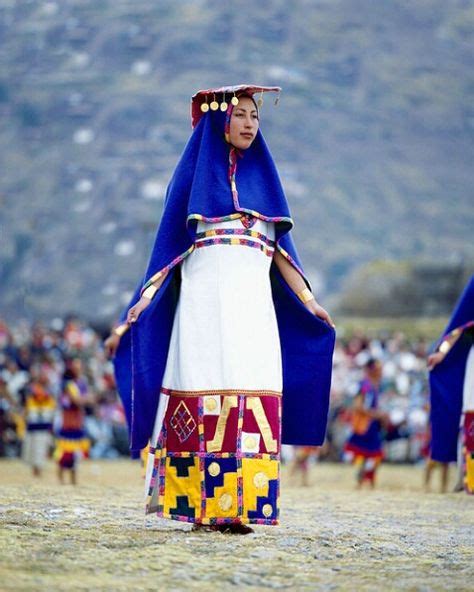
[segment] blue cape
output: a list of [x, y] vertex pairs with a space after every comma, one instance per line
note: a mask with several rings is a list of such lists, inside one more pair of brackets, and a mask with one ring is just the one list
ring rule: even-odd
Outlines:
[[[225, 113], [210, 112], [201, 118], [190, 139], [177, 166], [167, 191], [163, 213], [144, 280], [137, 289], [130, 304], [138, 301], [141, 291], [166, 272], [167, 276], [151, 303], [122, 338], [115, 359], [116, 379], [129, 424], [131, 450], [137, 450], [146, 446], [152, 434], [166, 362], [180, 284], [179, 263], [192, 252], [198, 220], [215, 221], [237, 218], [246, 213], [275, 223], [276, 247], [304, 277], [299, 258], [290, 235], [293, 222], [275, 165], [260, 130], [249, 149], [239, 157], [235, 177], [237, 191], [232, 192], [229, 177], [230, 146], [224, 139]], [[280, 336], [283, 369], [282, 441], [289, 444], [320, 445], [324, 440], [327, 420], [335, 331], [324, 322], [310, 313], [285, 282], [276, 265], [272, 262], [271, 277], [273, 296]]]
[[[431, 427], [432, 431], [431, 454], [432, 459], [441, 462], [453, 462], [457, 460], [457, 446], [462, 409], [463, 387], [467, 357], [471, 346], [470, 340], [465, 339], [462, 334], [441, 363], [436, 366], [430, 373], [431, 413]], [[446, 335], [474, 320], [474, 276], [472, 276], [463, 293], [458, 301], [450, 321], [438, 343], [442, 341]]]

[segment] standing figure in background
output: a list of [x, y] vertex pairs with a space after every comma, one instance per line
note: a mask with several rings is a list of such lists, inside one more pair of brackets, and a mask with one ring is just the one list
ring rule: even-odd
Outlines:
[[426, 478], [428, 482], [434, 462], [443, 463], [445, 475], [442, 489], [446, 491], [448, 463], [458, 461], [459, 477], [455, 490], [462, 490], [463, 486], [468, 493], [474, 493], [474, 276], [472, 276], [457, 304], [450, 321], [437, 345], [435, 352], [428, 357], [428, 368], [430, 372], [431, 416], [431, 457], [428, 465]]
[[40, 477], [49, 454], [52, 443], [52, 433], [53, 423], [56, 406], [56, 402], [53, 396], [48, 392], [47, 387], [38, 380], [31, 382], [27, 390], [25, 405], [25, 414], [26, 432], [22, 451], [25, 462], [31, 466], [34, 477]]
[[352, 433], [345, 446], [344, 457], [346, 461], [354, 463], [357, 467], [357, 484], [359, 489], [365, 481], [373, 488], [375, 484], [375, 477], [376, 471], [383, 457], [381, 431], [381, 422], [385, 416], [379, 409], [379, 391], [382, 374], [382, 366], [380, 361], [371, 358], [364, 364], [364, 377], [359, 386], [358, 392], [353, 401]]
[[56, 437], [55, 457], [58, 463], [58, 474], [60, 481], [64, 483], [64, 470], [70, 471], [71, 484], [77, 484], [77, 464], [79, 459], [88, 456], [90, 444], [84, 429], [85, 413], [84, 409], [86, 405], [92, 403], [92, 398], [89, 392], [87, 384], [81, 377], [82, 371], [82, 361], [78, 358], [74, 358], [67, 361], [63, 379], [62, 392], [59, 400], [61, 412], [61, 426]]
[[317, 446], [296, 446], [294, 449], [294, 458], [291, 466], [290, 475], [293, 479], [298, 473], [301, 473], [301, 484], [305, 487], [309, 486], [309, 467], [312, 460], [317, 460], [321, 447]]

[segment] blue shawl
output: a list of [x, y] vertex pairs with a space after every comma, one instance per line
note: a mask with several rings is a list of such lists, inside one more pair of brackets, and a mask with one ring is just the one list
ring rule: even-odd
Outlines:
[[[455, 462], [457, 458], [457, 446], [462, 409], [463, 389], [464, 379], [467, 357], [472, 343], [461, 335], [442, 362], [436, 366], [430, 373], [431, 419], [432, 436], [431, 449], [431, 459], [441, 462]], [[474, 277], [473, 275], [457, 303], [451, 319], [438, 344], [455, 329], [463, 330], [465, 325], [474, 320]]]
[[[290, 233], [293, 223], [277, 170], [260, 130], [249, 149], [238, 156], [234, 179], [236, 187], [231, 184], [230, 163], [237, 153], [224, 139], [226, 113], [210, 112], [203, 116], [193, 132], [173, 175], [167, 191], [162, 217], [144, 280], [137, 289], [130, 304], [137, 302], [142, 291], [166, 272], [166, 277], [151, 303], [121, 339], [114, 361], [117, 383], [129, 424], [131, 450], [137, 450], [146, 446], [152, 434], [166, 362], [180, 284], [179, 263], [193, 251], [198, 220], [211, 222], [238, 218], [247, 213], [275, 224], [276, 248], [305, 277]], [[335, 331], [324, 322], [309, 312], [283, 279], [276, 265], [272, 262], [271, 279], [273, 296], [280, 336], [283, 370], [282, 437], [284, 443], [299, 445], [320, 445], [324, 440], [327, 420]]]

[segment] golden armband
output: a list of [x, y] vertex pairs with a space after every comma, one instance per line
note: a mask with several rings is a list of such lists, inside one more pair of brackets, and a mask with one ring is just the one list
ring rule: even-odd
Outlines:
[[126, 333], [129, 328], [129, 324], [127, 323], [123, 323], [115, 328], [113, 331], [113, 333], [120, 337], [122, 337], [124, 333]]
[[451, 344], [446, 340], [442, 342], [438, 349], [438, 351], [445, 355], [449, 352], [451, 348]]
[[158, 288], [154, 285], [152, 284], [149, 286], [143, 291], [142, 296], [143, 297], [145, 297], [151, 300], [154, 296], [158, 290]]
[[310, 301], [314, 299], [314, 295], [312, 293], [308, 288], [304, 288], [303, 290], [297, 293], [298, 298], [305, 304]]

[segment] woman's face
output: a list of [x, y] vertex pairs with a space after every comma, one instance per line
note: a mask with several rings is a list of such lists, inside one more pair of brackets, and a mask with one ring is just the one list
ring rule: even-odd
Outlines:
[[253, 101], [247, 97], [241, 97], [239, 101], [238, 105], [233, 108], [230, 121], [229, 138], [230, 143], [236, 148], [244, 150], [250, 147], [256, 136], [259, 126], [259, 122], [257, 109]]

